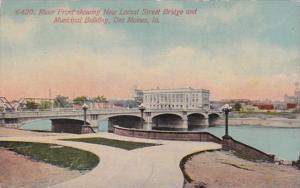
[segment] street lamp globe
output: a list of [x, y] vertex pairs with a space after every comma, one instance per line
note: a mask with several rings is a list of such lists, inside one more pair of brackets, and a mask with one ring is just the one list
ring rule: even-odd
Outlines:
[[228, 104], [226, 104], [220, 108], [222, 109], [221, 110], [226, 113], [227, 112], [228, 112], [232, 111], [232, 107]]
[[86, 126], [86, 115], [87, 117], [86, 112], [89, 107], [85, 102], [82, 106], [82, 108], [84, 112], [84, 122], [83, 126]]
[[143, 103], [141, 103], [138, 107], [140, 111], [144, 111], [146, 109]]
[[90, 107], [85, 103], [82, 105], [82, 109], [85, 111]]

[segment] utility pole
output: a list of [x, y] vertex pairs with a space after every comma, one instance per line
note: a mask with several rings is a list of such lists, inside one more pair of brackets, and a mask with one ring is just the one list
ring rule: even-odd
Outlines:
[[54, 100], [52, 99], [52, 95], [51, 88], [49, 88], [49, 97], [51, 105], [51, 111], [53, 111]]

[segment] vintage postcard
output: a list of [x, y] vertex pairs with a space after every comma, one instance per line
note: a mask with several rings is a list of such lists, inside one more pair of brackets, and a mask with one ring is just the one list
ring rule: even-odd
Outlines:
[[134, 188], [227, 187], [300, 188], [300, 0], [103, 0], [0, 0], [0, 188], [20, 187], [93, 188]]

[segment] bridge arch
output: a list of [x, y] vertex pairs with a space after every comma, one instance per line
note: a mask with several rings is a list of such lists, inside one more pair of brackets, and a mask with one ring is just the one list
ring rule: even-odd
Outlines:
[[[52, 125], [52, 132], [61, 132], [70, 133], [81, 134], [84, 126], [83, 127], [84, 123], [85, 122], [81, 119], [77, 119], [63, 118], [53, 118], [51, 119]], [[86, 125], [90, 125], [90, 123], [88, 122], [86, 122]]]
[[141, 117], [136, 115], [115, 115], [108, 117], [108, 127], [109, 131], [112, 131], [113, 129], [113, 125], [117, 125], [121, 127], [130, 128], [137, 128], [135, 129], [141, 128], [140, 125]]
[[202, 127], [206, 127], [207, 125], [206, 120], [206, 116], [204, 114], [200, 113], [191, 113], [187, 116], [188, 122], [188, 128], [190, 129]]
[[159, 114], [156, 114], [156, 115], [152, 117], [152, 124], [155, 129], [166, 128], [181, 128], [182, 126], [183, 120], [182, 116], [176, 113], [163, 113]]
[[107, 115], [102, 117], [101, 120], [110, 120], [108, 119], [120, 116], [128, 116], [132, 117], [130, 116], [140, 118], [141, 116], [141, 114], [139, 113], [137, 114], [117, 114]]
[[[47, 127], [51, 130], [48, 130], [52, 132], [65, 133], [70, 133], [81, 134], [82, 132], [83, 127], [84, 123], [84, 120], [80, 118], [49, 118], [44, 117], [46, 118], [32, 119], [28, 119], [22, 122], [23, 123], [19, 126], [21, 127], [25, 126], [27, 124], [35, 122], [47, 120], [51, 121], [50, 127]], [[44, 129], [38, 128], [32, 128], [32, 130], [42, 130]], [[90, 121], [86, 121], [86, 125], [90, 125]]]
[[182, 113], [174, 112], [153, 112], [151, 115], [152, 120], [154, 117], [166, 114], [169, 114], [179, 116], [182, 118], [183, 118], [183, 114]]
[[208, 116], [209, 127], [210, 126], [215, 126], [217, 122], [218, 119], [220, 119], [220, 114], [216, 113], [210, 113]]
[[[45, 118], [41, 118], [35, 119], [37, 118], [33, 119], [32, 118], [28, 119], [25, 119], [21, 120], [19, 127], [21, 128], [23, 126], [27, 124], [35, 122], [44, 120], [48, 120], [50, 121], [59, 119], [72, 120], [78, 120], [82, 122], [83, 125], [84, 120], [83, 122], [83, 118], [62, 118], [64, 117], [60, 118], [46, 117]], [[86, 120], [87, 125], [89, 125], [92, 123], [88, 120]]]

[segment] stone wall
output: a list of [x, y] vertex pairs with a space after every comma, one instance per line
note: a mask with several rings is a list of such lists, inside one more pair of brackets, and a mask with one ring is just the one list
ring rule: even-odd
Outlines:
[[245, 144], [235, 140], [233, 138], [229, 137], [230, 138], [223, 138], [222, 145], [222, 149], [225, 150], [231, 150], [235, 151], [237, 155], [240, 155], [240, 157], [252, 160], [259, 161], [263, 161], [274, 162], [275, 160], [275, 156], [264, 152]]
[[118, 135], [133, 137], [151, 139], [171, 140], [190, 141], [194, 141], [213, 142], [221, 144], [222, 140], [215, 136], [207, 132], [196, 132], [182, 131], [178, 132], [172, 131], [168, 131], [148, 130], [144, 130], [125, 128], [117, 126], [114, 126], [114, 133]]

